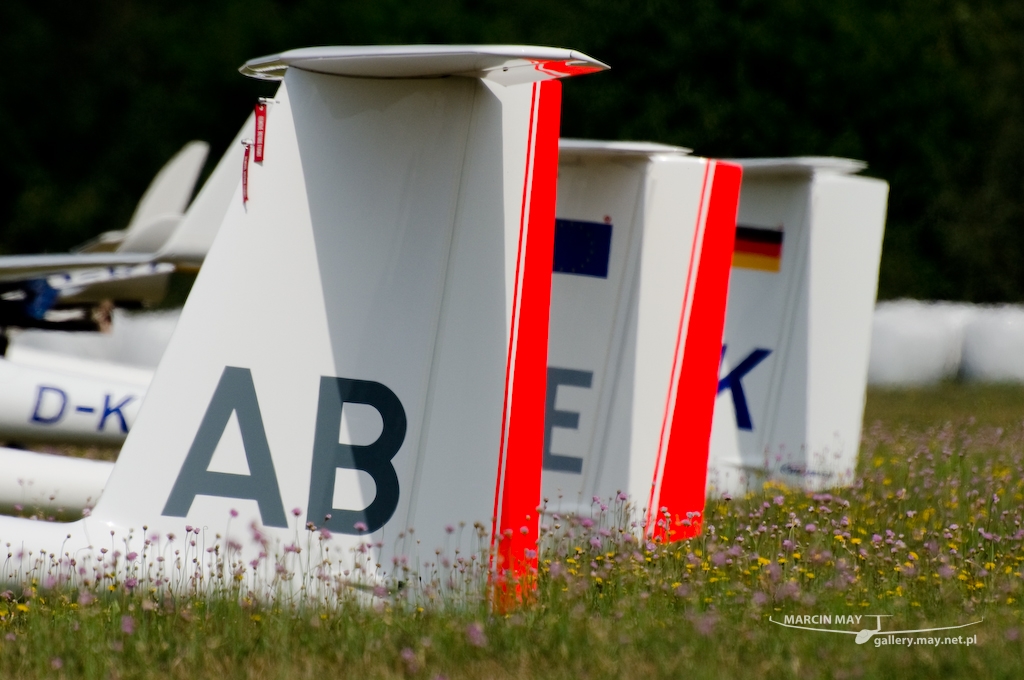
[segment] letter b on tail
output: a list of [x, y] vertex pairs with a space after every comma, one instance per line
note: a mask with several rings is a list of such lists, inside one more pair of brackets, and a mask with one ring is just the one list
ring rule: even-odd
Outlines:
[[[356, 534], [365, 533], [355, 529], [356, 522], [366, 524], [366, 532], [372, 532], [382, 527], [393, 515], [399, 503], [399, 481], [392, 460], [404, 442], [407, 426], [406, 414], [396, 394], [383, 384], [370, 381], [331, 377], [321, 377], [313, 454], [307, 520], [339, 533]], [[345, 402], [370, 405], [378, 411], [383, 421], [383, 429], [377, 440], [369, 445], [339, 444], [339, 433], [343, 406]], [[371, 476], [376, 486], [376, 496], [364, 510], [339, 510], [333, 508], [335, 477], [338, 468], [364, 471]]]

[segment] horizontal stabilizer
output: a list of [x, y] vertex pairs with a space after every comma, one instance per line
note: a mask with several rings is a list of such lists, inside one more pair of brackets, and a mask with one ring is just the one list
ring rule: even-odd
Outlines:
[[836, 157], [827, 157], [808, 156], [804, 157], [736, 159], [732, 161], [742, 166], [746, 176], [754, 177], [776, 175], [805, 175], [821, 174], [852, 175], [860, 172], [867, 168], [867, 163], [863, 161]]
[[689, 155], [693, 150], [688, 148], [651, 142], [617, 141], [607, 141], [567, 138], [560, 138], [559, 143], [560, 154], [567, 156], [592, 156], [600, 158], [627, 157], [647, 158], [658, 155]]
[[34, 277], [40, 277], [52, 274], [61, 274], [72, 270], [132, 266], [152, 262], [152, 255], [143, 253], [105, 253], [79, 253], [1, 256], [0, 261], [0, 281], [11, 281]]
[[281, 80], [289, 67], [330, 75], [364, 78], [437, 78], [449, 76], [462, 76], [491, 80], [506, 86], [588, 73], [608, 69], [607, 65], [579, 52], [558, 48], [527, 46], [487, 45], [413, 45], [409, 46], [355, 46], [303, 48], [249, 60], [238, 70], [245, 75], [263, 80]]

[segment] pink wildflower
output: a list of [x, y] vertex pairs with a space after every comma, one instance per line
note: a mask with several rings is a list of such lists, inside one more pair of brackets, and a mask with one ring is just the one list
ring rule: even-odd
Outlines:
[[419, 669], [419, 665], [414, 651], [411, 648], [407, 647], [401, 650], [400, 655], [404, 662], [409, 673], [415, 675]]
[[485, 647], [487, 644], [487, 639], [485, 635], [483, 625], [477, 621], [468, 625], [466, 629], [466, 636], [469, 644], [476, 647]]

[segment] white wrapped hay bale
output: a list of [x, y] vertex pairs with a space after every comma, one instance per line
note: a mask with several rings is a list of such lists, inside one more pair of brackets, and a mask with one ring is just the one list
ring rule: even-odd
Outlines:
[[961, 375], [968, 380], [982, 382], [1024, 382], [1024, 307], [1011, 305], [976, 308], [965, 328], [961, 365]]
[[880, 386], [905, 386], [934, 384], [957, 376], [961, 368], [961, 357], [964, 347], [965, 329], [976, 313], [972, 305], [955, 303], [908, 300], [898, 300], [878, 303], [874, 314], [868, 376], [869, 384]]

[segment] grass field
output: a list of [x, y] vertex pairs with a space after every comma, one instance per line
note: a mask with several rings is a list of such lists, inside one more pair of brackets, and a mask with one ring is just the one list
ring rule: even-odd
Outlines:
[[[0, 593], [0, 671], [6, 677], [445, 678], [925, 678], [944, 677], [1019, 678], [1024, 670], [1024, 547], [1024, 387], [946, 385], [921, 391], [871, 391], [868, 399], [858, 482], [853, 488], [812, 495], [772, 487], [748, 498], [708, 504], [704, 535], [687, 543], [641, 544], [622, 525], [622, 503], [595, 504], [593, 519], [553, 519], [533, 601], [514, 610], [494, 614], [486, 605], [482, 586], [445, 601], [443, 587], [378, 593], [369, 607], [349, 599], [337, 604], [277, 608], [241, 597], [170, 598], [112, 579], [90, 589], [46, 588], [38, 581], [23, 592]], [[851, 635], [779, 627], [768, 620], [800, 615], [861, 616], [860, 624], [821, 626], [853, 631], [876, 627], [869, 614], [884, 614], [883, 630], [907, 630], [979, 623], [963, 629], [912, 634], [912, 639], [939, 636], [939, 644], [892, 645], [882, 633], [859, 645]]]

